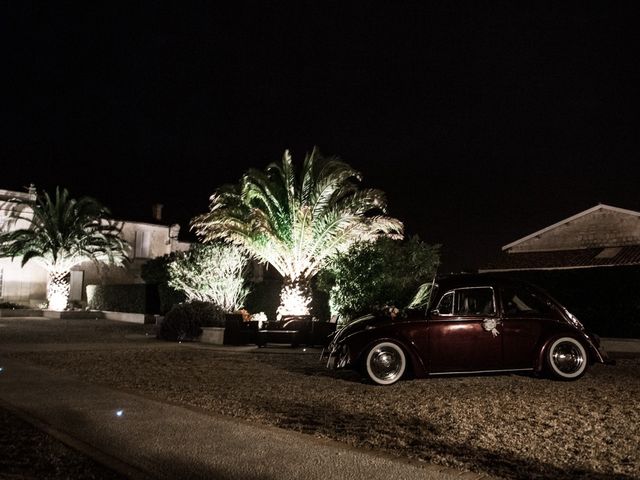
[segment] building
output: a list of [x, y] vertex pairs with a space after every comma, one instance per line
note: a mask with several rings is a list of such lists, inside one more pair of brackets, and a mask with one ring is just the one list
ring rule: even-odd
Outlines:
[[[30, 262], [22, 269], [20, 259], [0, 258], [0, 301], [10, 301], [22, 303], [29, 303], [30, 298], [42, 302], [46, 297], [46, 291], [47, 275], [46, 271], [33, 262]], [[30, 188], [28, 192], [18, 192], [6, 190], [0, 190], [0, 232], [25, 228], [29, 227], [29, 222], [25, 220], [15, 221], [12, 217], [19, 205], [14, 202], [15, 198], [24, 201], [29, 200], [33, 201], [36, 197], [34, 189]], [[27, 218], [32, 218], [32, 212], [27, 208], [17, 213]]]
[[640, 265], [640, 212], [600, 204], [514, 241], [502, 247], [502, 253], [493, 262], [479, 270], [483, 272], [538, 270], [551, 270]]
[[[127, 255], [130, 260], [122, 267], [103, 265], [97, 265], [92, 262], [86, 262], [73, 268], [71, 272], [71, 285], [70, 300], [80, 301], [86, 298], [85, 286], [89, 284], [120, 284], [143, 283], [140, 273], [141, 267], [147, 260], [165, 255], [177, 251], [189, 250], [190, 243], [177, 240], [181, 227], [176, 224], [171, 225], [161, 224], [161, 205], [153, 205], [152, 222], [116, 221], [121, 228], [121, 237], [130, 245]], [[0, 301], [7, 301], [25, 304], [37, 305], [45, 301], [46, 295], [47, 274], [45, 270], [32, 261], [21, 267], [21, 259], [0, 258]], [[0, 190], [0, 231], [28, 228], [28, 221], [14, 222], [9, 213], [17, 207], [15, 199], [26, 200], [35, 200], [35, 192], [32, 188], [28, 193]], [[29, 217], [29, 211], [23, 211], [22, 216]]]

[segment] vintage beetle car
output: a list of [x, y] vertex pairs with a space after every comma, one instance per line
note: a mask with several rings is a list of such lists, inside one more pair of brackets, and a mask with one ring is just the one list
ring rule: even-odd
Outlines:
[[572, 380], [582, 376], [591, 363], [612, 363], [600, 347], [598, 337], [587, 332], [582, 324], [564, 307], [537, 287], [527, 283], [479, 274], [454, 276], [436, 280], [428, 307], [420, 311], [414, 310], [394, 318], [390, 315], [368, 315], [350, 323], [335, 333], [327, 350], [329, 368], [356, 367], [373, 382], [382, 385], [393, 384], [409, 371], [418, 378], [431, 375], [512, 371], [546, 372], [557, 379]]

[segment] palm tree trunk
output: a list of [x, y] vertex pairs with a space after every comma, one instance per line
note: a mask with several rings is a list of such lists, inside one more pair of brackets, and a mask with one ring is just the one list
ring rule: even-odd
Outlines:
[[280, 295], [280, 305], [277, 310], [277, 318], [280, 319], [285, 316], [301, 316], [310, 314], [310, 305], [312, 298], [312, 294], [309, 280], [300, 277], [296, 278], [284, 277], [283, 284]]
[[47, 289], [48, 308], [52, 310], [61, 311], [66, 309], [67, 307], [70, 291], [70, 271], [49, 271], [49, 275]]

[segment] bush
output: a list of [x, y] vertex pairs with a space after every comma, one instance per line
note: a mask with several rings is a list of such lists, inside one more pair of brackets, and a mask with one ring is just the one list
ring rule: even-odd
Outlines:
[[211, 326], [220, 327], [225, 327], [225, 315], [221, 308], [210, 302], [192, 301], [175, 305], [166, 315], [159, 328], [158, 337], [165, 340], [174, 341], [192, 341], [202, 334], [202, 327], [207, 327]]
[[249, 259], [246, 253], [240, 248], [234, 245], [221, 243], [211, 243], [209, 244], [195, 244], [189, 251], [179, 254], [174, 261], [168, 264], [169, 285], [177, 290], [184, 292], [188, 300], [195, 300], [215, 302], [227, 312], [231, 313], [243, 307], [249, 290], [248, 286], [245, 280]]
[[346, 253], [337, 255], [319, 277], [319, 287], [329, 293], [332, 313], [341, 315], [347, 320], [387, 305], [405, 308], [410, 304], [421, 285], [432, 282], [439, 262], [439, 246], [432, 246], [423, 242], [416, 236], [406, 241], [400, 241], [384, 238], [372, 243], [359, 243], [352, 246]]
[[162, 283], [155, 285], [157, 289], [159, 300], [159, 313], [164, 315], [170, 311], [173, 306], [181, 303], [187, 301], [185, 294], [177, 290], [165, 283]]
[[169, 279], [168, 265], [178, 257], [178, 252], [173, 252], [163, 256], [150, 259], [141, 265], [141, 278], [148, 284], [158, 284], [167, 283]]
[[15, 303], [9, 302], [0, 302], [0, 309], [24, 309], [28, 308], [27, 306]]
[[120, 285], [87, 285], [87, 295], [88, 305], [90, 309], [133, 313], [158, 313], [159, 308], [156, 287], [143, 284], [124, 284]]
[[157, 290], [158, 308], [158, 313], [165, 315], [173, 306], [186, 300], [185, 294], [173, 288], [168, 285], [169, 275], [168, 265], [179, 257], [179, 252], [173, 252], [170, 254], [147, 260], [141, 267], [141, 276], [145, 283], [151, 286]]

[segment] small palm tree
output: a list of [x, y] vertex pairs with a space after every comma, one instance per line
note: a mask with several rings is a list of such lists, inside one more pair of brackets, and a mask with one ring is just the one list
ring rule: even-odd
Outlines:
[[70, 287], [70, 271], [72, 267], [88, 260], [98, 263], [121, 264], [126, 258], [127, 243], [119, 237], [120, 229], [113, 221], [108, 220], [109, 211], [98, 202], [90, 197], [84, 197], [77, 200], [70, 198], [69, 192], [65, 189], [56, 188], [55, 196], [51, 198], [47, 192], [38, 195], [35, 200], [16, 200], [12, 213], [12, 218], [29, 222], [30, 226], [26, 228], [0, 233], [0, 257], [21, 257], [22, 267], [32, 259], [48, 271], [47, 299], [52, 310], [64, 310], [67, 306]]
[[240, 246], [261, 261], [269, 263], [281, 274], [284, 280], [279, 315], [303, 315], [309, 313], [310, 293], [309, 282], [334, 254], [346, 251], [355, 241], [371, 241], [383, 235], [401, 239], [403, 227], [400, 221], [385, 215], [386, 201], [384, 192], [374, 189], [358, 189], [358, 183], [361, 179], [360, 173], [335, 157], [323, 158], [315, 147], [311, 154], [306, 156], [300, 174], [296, 175], [289, 152], [285, 151], [282, 162], [269, 165], [265, 171], [250, 169], [238, 185], [220, 187], [211, 198], [210, 211], [193, 219], [192, 226], [205, 241], [222, 239]]

